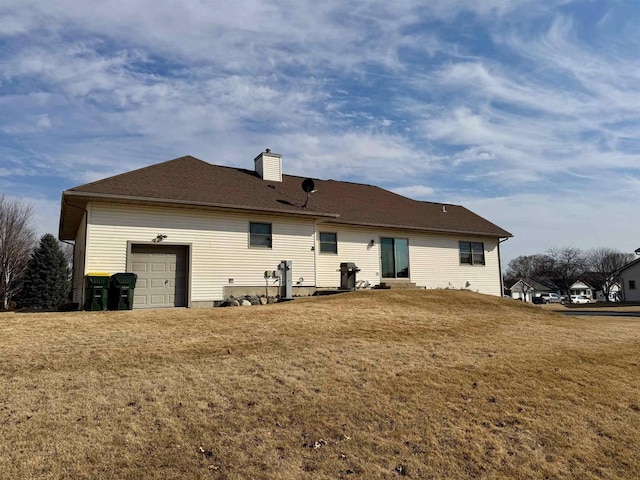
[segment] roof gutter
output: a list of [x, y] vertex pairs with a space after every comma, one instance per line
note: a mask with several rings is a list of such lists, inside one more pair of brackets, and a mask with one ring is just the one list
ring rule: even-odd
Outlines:
[[499, 239], [497, 246], [498, 262], [499, 269], [500, 287], [500, 294], [501, 298], [503, 297], [504, 293], [504, 280], [503, 276], [502, 267], [501, 254], [500, 245], [508, 240], [511, 237], [505, 237], [507, 238], [503, 238]]
[[466, 230], [451, 229], [427, 227], [387, 224], [382, 224], [348, 221], [333, 221], [332, 223], [370, 227], [389, 228], [397, 229], [414, 230], [429, 232], [458, 234], [473, 235], [477, 235], [502, 238], [505, 237], [504, 241], [514, 236], [508, 232], [504, 231], [500, 233], [494, 232], [486, 232]]
[[68, 243], [67, 241], [61, 239], [62, 235], [62, 228], [65, 215], [64, 210], [68, 207], [77, 209], [83, 211], [86, 215], [87, 211], [86, 206], [82, 207], [68, 203], [65, 198], [65, 193], [64, 191], [61, 200], [61, 213], [59, 223], [58, 239], [63, 242]]

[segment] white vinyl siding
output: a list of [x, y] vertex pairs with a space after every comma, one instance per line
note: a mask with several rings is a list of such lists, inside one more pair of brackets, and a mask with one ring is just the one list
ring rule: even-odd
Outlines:
[[469, 283], [468, 289], [482, 293], [501, 296], [501, 291], [497, 239], [478, 237], [469, 238], [468, 241], [484, 243], [485, 254], [484, 258], [485, 262], [484, 266], [459, 264], [459, 242], [464, 236], [425, 234], [410, 237], [411, 281], [428, 288], [464, 288]]
[[[191, 302], [204, 302], [224, 299], [224, 286], [229, 285], [229, 279], [233, 279], [233, 286], [264, 286], [264, 270], [275, 270], [281, 260], [292, 260], [294, 286], [314, 286], [314, 220], [299, 219], [259, 214], [233, 214], [225, 212], [163, 207], [149, 207], [92, 203], [89, 217], [87, 262], [84, 271], [125, 272], [127, 263], [127, 242], [149, 243], [160, 234], [168, 236], [162, 244], [191, 245], [191, 263], [188, 267], [188, 280], [191, 287]], [[249, 248], [248, 227], [250, 221], [272, 223], [273, 249]]]
[[[632, 301], [636, 302], [640, 301], [640, 263], [636, 263], [623, 270], [620, 275], [623, 287], [623, 301]], [[631, 286], [631, 282], [635, 283]], [[632, 286], [636, 288], [631, 288]]]
[[[224, 299], [224, 286], [264, 287], [264, 272], [276, 270], [281, 260], [292, 260], [294, 287], [340, 287], [340, 262], [354, 262], [360, 270], [356, 280], [365, 280], [372, 286], [380, 283], [380, 237], [408, 238], [411, 281], [424, 288], [465, 288], [468, 282], [471, 290], [500, 296], [500, 280], [498, 264], [497, 239], [471, 236], [419, 233], [414, 231], [344, 226], [310, 219], [255, 213], [246, 214], [221, 211], [99, 203], [90, 203], [88, 219], [86, 256], [81, 253], [84, 236], [81, 226], [76, 238], [76, 271], [74, 277], [74, 287], [82, 285], [82, 278], [88, 271], [103, 271], [111, 274], [127, 270], [128, 243], [150, 243], [159, 235], [166, 235], [161, 244], [186, 245], [190, 247], [188, 278], [191, 302], [211, 302]], [[483, 242], [485, 249], [485, 266], [459, 265], [459, 241]], [[272, 248], [249, 248], [249, 226], [250, 222], [272, 224]], [[320, 231], [337, 233], [338, 254], [320, 254]], [[87, 259], [83, 266], [80, 257]]]
[[[407, 238], [409, 243], [410, 281], [420, 287], [429, 288], [465, 288], [468, 281], [470, 290], [493, 295], [501, 295], [500, 278], [498, 259], [497, 239], [482, 237], [466, 237], [462, 235], [452, 235], [428, 233], [418, 233], [405, 230], [375, 229], [352, 227], [335, 224], [318, 224], [318, 231], [336, 231], [338, 236], [338, 255], [317, 255], [317, 286], [323, 288], [337, 288], [340, 284], [339, 266], [341, 262], [354, 262], [361, 271], [357, 273], [357, 281], [365, 280], [373, 286], [383, 281], [380, 276], [380, 237], [398, 237]], [[484, 243], [485, 252], [484, 256], [485, 266], [460, 265], [459, 244], [460, 240]], [[319, 250], [319, 238], [316, 238], [316, 250]]]
[[[371, 286], [380, 283], [380, 256], [379, 243], [376, 235], [363, 228], [353, 228], [333, 225], [329, 226], [318, 224], [318, 231], [331, 231], [337, 233], [338, 253], [334, 255], [322, 254], [317, 255], [317, 286], [321, 288], [336, 288], [340, 286], [340, 262], [353, 262], [361, 270], [356, 275], [357, 281], [363, 280], [369, 282]], [[318, 235], [317, 240], [316, 251], [320, 253], [320, 240]], [[372, 239], [376, 241], [372, 247], [370, 243]]]
[[259, 155], [256, 159], [256, 164], [255, 166], [256, 172], [263, 180], [268, 181], [282, 182], [282, 160], [280, 156], [264, 152]]

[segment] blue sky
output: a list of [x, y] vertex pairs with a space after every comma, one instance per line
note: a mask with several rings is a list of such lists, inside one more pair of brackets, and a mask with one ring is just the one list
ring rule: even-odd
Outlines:
[[562, 246], [616, 248], [628, 252], [640, 247], [640, 5], [638, 1], [569, 1], [437, 0], [359, 1], [243, 0], [231, 2], [138, 0], [58, 1], [1, 0], [0, 5], [0, 192], [34, 203], [39, 231], [57, 233], [60, 193], [67, 188], [190, 153], [210, 163], [252, 168], [254, 156], [267, 147], [283, 155], [285, 173], [376, 184], [412, 198], [465, 205], [516, 235], [502, 246], [505, 260]]

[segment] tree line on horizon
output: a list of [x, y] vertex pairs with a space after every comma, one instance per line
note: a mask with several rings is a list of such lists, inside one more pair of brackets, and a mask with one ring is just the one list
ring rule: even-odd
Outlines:
[[617, 272], [635, 258], [634, 253], [626, 253], [609, 247], [601, 247], [585, 250], [574, 247], [567, 246], [548, 250], [544, 253], [520, 256], [510, 261], [504, 274], [504, 280], [505, 286], [511, 286], [520, 280], [534, 280], [545, 285], [558, 288], [562, 292], [568, 293], [570, 286], [579, 280], [587, 281], [596, 291], [601, 291], [607, 300], [613, 288], [619, 281]]
[[58, 309], [69, 302], [72, 246], [59, 242], [51, 233], [44, 234], [37, 242], [35, 229], [32, 222], [33, 206], [19, 199], [10, 199], [1, 193], [0, 198], [0, 310], [7, 310], [17, 307], [39, 309]]

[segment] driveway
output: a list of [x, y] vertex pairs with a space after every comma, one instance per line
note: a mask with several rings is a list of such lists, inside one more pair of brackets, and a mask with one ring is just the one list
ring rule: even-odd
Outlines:
[[588, 310], [568, 309], [566, 310], [556, 310], [556, 312], [564, 315], [571, 316], [584, 316], [607, 317], [635, 317], [640, 318], [640, 311], [623, 311], [601, 310]]
[[640, 305], [634, 304], [617, 304], [593, 303], [591, 304], [566, 306], [558, 304], [548, 304], [540, 306], [547, 310], [551, 310], [558, 313], [569, 316], [612, 317], [617, 317], [640, 318]]

